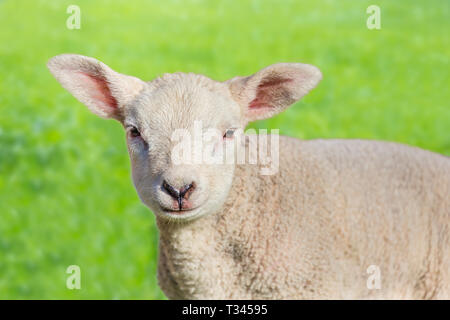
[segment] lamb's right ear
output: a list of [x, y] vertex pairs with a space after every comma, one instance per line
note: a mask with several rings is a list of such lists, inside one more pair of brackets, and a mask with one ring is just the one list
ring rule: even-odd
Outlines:
[[123, 106], [132, 101], [145, 86], [145, 82], [137, 78], [130, 76], [121, 74], [114, 71], [106, 65], [96, 59], [84, 56], [71, 54], [61, 54], [50, 59], [47, 65], [52, 74], [61, 84], [66, 89], [76, 98], [90, 109], [94, 113], [104, 118], [114, 118], [120, 121], [122, 120], [122, 110]]
[[292, 104], [300, 99], [319, 83], [322, 77], [321, 73], [317, 67], [311, 65], [298, 63], [279, 63], [266, 67], [253, 75], [246, 77], [236, 77], [227, 81], [232, 96], [236, 100], [243, 110], [242, 114], [247, 122], [257, 120], [268, 118], [284, 110]]

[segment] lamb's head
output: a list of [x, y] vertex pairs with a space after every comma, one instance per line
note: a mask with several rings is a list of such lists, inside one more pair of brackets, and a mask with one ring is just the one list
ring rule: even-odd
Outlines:
[[243, 130], [249, 121], [267, 118], [283, 110], [303, 96], [321, 80], [321, 74], [317, 68], [309, 65], [280, 63], [270, 66], [249, 77], [237, 77], [224, 82], [215, 81], [203, 76], [191, 74], [169, 74], [148, 83], [137, 78], [117, 73], [99, 61], [85, 56], [64, 54], [53, 58], [48, 63], [49, 70], [61, 84], [94, 113], [104, 118], [113, 118], [121, 122], [126, 131], [126, 138], [132, 166], [133, 181], [141, 200], [158, 216], [184, 221], [219, 211], [226, 199], [233, 180], [236, 148], [232, 147], [235, 141], [235, 134]]

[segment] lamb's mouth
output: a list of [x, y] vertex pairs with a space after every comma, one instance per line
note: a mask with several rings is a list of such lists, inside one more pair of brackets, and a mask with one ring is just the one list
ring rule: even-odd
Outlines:
[[176, 209], [176, 210], [163, 207], [161, 207], [161, 210], [165, 213], [177, 215], [182, 215], [191, 211], [195, 210], [197, 208], [181, 209]]
[[204, 199], [206, 200], [200, 202], [193, 205], [192, 203], [188, 206], [175, 208], [175, 206], [172, 207], [161, 204], [158, 204], [158, 209], [154, 212], [159, 214], [160, 216], [172, 219], [187, 220], [193, 219], [204, 214], [202, 213], [203, 209], [203, 204], [207, 202], [208, 198]]
[[182, 210], [172, 210], [162, 209], [156, 214], [165, 220], [174, 221], [185, 222], [193, 220], [201, 216], [200, 212], [197, 207], [196, 209]]
[[163, 207], [161, 205], [160, 209], [160, 213], [161, 211], [162, 215], [171, 219], [176, 219], [185, 220], [197, 216], [199, 207], [187, 208], [178, 209]]

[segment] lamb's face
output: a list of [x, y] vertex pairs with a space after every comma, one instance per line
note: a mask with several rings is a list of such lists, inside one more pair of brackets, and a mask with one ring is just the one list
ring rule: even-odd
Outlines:
[[228, 194], [232, 181], [235, 161], [225, 161], [232, 157], [234, 137], [233, 132], [242, 128], [241, 109], [231, 96], [227, 86], [201, 76], [181, 74], [169, 75], [147, 84], [138, 97], [126, 108], [123, 123], [127, 133], [127, 143], [131, 160], [133, 181], [141, 200], [157, 215], [174, 219], [191, 219], [218, 211], [222, 206]]
[[48, 64], [50, 71], [63, 86], [94, 113], [105, 118], [113, 118], [121, 122], [126, 130], [134, 183], [142, 201], [158, 215], [174, 219], [192, 219], [218, 211], [226, 199], [233, 179], [234, 165], [234, 147], [233, 132], [243, 129], [247, 122], [270, 117], [282, 111], [313, 88], [321, 79], [321, 72], [314, 66], [296, 63], [281, 63], [270, 66], [249, 77], [237, 77], [225, 82], [217, 82], [202, 76], [187, 74], [172, 74], [148, 83], [137, 78], [117, 73], [101, 62], [92, 58], [78, 55], [64, 54], [51, 59]]

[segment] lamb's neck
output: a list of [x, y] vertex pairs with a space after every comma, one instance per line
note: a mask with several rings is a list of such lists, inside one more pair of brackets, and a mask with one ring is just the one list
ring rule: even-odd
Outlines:
[[235, 269], [230, 258], [226, 254], [223, 249], [225, 242], [223, 236], [216, 226], [217, 220], [213, 214], [187, 223], [168, 223], [164, 221], [157, 221], [160, 231], [159, 260], [158, 275], [159, 283], [165, 294], [172, 299], [185, 299], [189, 298], [206, 299], [213, 297], [222, 299], [233, 298], [228, 295], [230, 291], [218, 283], [222, 279], [233, 279], [233, 273]]

